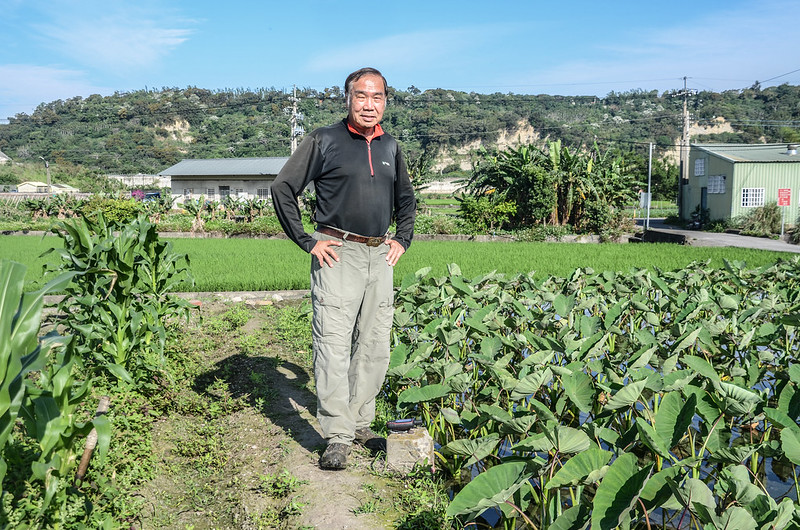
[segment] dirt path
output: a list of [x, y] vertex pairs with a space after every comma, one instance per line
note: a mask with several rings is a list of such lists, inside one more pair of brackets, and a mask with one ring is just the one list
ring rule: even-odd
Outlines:
[[[393, 506], [394, 491], [391, 479], [383, 472], [384, 460], [362, 448], [354, 448], [348, 469], [340, 471], [321, 470], [317, 463], [324, 444], [315, 415], [316, 398], [313, 394], [307, 352], [292, 351], [275, 336], [274, 314], [264, 308], [250, 308], [247, 323], [233, 332], [221, 333], [218, 340], [199, 335], [197, 345], [209, 359], [208, 368], [191, 384], [198, 395], [212, 397], [212, 411], [203, 415], [188, 413], [159, 421], [153, 435], [153, 443], [159, 462], [156, 478], [143, 489], [142, 528], [240, 528], [244, 529], [279, 528], [367, 529], [390, 528], [398, 515]], [[202, 301], [203, 326], [186, 331], [196, 333], [215, 327], [220, 315], [236, 304], [215, 298]]]

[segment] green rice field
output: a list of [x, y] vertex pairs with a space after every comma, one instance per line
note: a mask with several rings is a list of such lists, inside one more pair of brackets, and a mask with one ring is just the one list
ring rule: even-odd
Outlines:
[[[445, 276], [448, 263], [457, 263], [465, 276], [472, 277], [496, 270], [508, 275], [533, 272], [536, 277], [568, 276], [577, 269], [589, 267], [597, 271], [628, 271], [632, 268], [658, 268], [665, 270], [682, 269], [694, 261], [710, 260], [713, 267], [722, 267], [725, 259], [745, 262], [751, 268], [795, 258], [793, 254], [741, 248], [695, 247], [666, 244], [598, 244], [416, 241], [401, 259], [395, 270], [395, 284], [399, 285], [405, 276], [425, 267], [432, 267], [434, 275]], [[195, 286], [184, 285], [183, 290], [212, 291], [308, 289], [310, 257], [290, 241], [279, 239], [203, 239], [177, 238], [172, 240], [175, 250], [189, 256], [191, 270], [195, 278]], [[53, 236], [0, 236], [0, 259], [9, 259], [23, 263], [28, 267], [27, 278], [31, 289], [43, 283], [42, 266], [55, 255], [40, 257], [47, 249], [60, 244], [60, 239]]]

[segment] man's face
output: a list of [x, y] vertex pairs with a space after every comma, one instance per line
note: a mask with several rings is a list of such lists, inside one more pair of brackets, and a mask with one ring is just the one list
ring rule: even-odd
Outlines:
[[348, 117], [351, 124], [357, 130], [362, 133], [369, 133], [381, 120], [385, 109], [386, 99], [383, 80], [380, 76], [367, 74], [355, 82], [349, 95]]

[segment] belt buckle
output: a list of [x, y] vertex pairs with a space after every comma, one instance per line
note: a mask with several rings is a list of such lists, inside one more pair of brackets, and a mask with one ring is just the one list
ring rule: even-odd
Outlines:
[[383, 238], [381, 237], [368, 237], [366, 243], [367, 246], [372, 247], [376, 247], [380, 246], [383, 242]]

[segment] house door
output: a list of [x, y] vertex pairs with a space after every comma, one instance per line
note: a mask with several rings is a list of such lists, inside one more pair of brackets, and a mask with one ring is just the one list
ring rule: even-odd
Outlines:
[[701, 211], [706, 210], [708, 207], [708, 188], [706, 187], [702, 187], [701, 190], [701, 198], [700, 203]]

